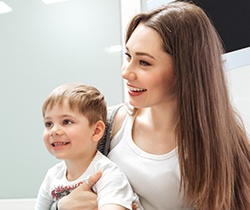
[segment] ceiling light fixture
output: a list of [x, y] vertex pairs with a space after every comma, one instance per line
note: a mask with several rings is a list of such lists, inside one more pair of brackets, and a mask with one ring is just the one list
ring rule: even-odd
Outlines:
[[8, 6], [5, 2], [1, 1], [0, 2], [0, 14], [5, 13], [11, 12], [12, 10], [12, 8]]
[[69, 0], [41, 0], [46, 4], [51, 4], [63, 2], [67, 1]]

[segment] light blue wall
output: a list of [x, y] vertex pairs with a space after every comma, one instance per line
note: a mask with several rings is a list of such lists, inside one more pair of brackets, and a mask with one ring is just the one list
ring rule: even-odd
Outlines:
[[10, 13], [0, 15], [0, 114], [1, 118], [0, 123], [0, 165], [1, 169], [0, 182], [0, 198], [21, 198], [36, 197], [38, 189], [49, 167], [58, 161], [46, 151], [42, 138], [43, 126], [41, 111], [41, 107], [45, 98], [53, 88], [63, 83], [72, 82], [81, 82], [96, 86], [104, 94], [109, 105], [120, 103], [123, 99], [122, 95], [121, 62], [121, 52], [111, 54], [106, 52], [105, 48], [114, 45], [121, 44], [120, 23], [120, 4], [118, 0], [72, 0], [58, 4], [46, 5], [39, 0], [7, 0], [7, 4], [14, 10]]

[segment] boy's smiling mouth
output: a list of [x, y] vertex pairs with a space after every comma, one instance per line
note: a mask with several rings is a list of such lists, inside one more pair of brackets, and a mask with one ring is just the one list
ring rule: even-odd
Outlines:
[[54, 147], [63, 146], [69, 144], [69, 142], [53, 142], [51, 145]]

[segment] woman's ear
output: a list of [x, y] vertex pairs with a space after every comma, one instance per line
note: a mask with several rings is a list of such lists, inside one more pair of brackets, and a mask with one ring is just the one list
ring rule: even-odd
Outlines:
[[92, 136], [92, 140], [98, 142], [102, 137], [105, 131], [105, 123], [102, 121], [100, 120], [96, 122], [94, 126], [94, 132]]

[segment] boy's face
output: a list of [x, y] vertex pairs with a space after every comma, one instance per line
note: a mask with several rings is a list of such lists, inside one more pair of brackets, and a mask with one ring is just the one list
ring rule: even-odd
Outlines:
[[81, 114], [76, 110], [71, 110], [66, 102], [61, 106], [56, 105], [51, 108], [45, 111], [44, 123], [45, 127], [43, 137], [46, 146], [49, 152], [57, 158], [60, 159], [67, 160], [80, 159], [87, 158], [88, 154], [93, 155], [92, 154], [96, 149], [96, 144], [92, 140], [93, 133], [96, 125], [90, 126], [87, 118]]

